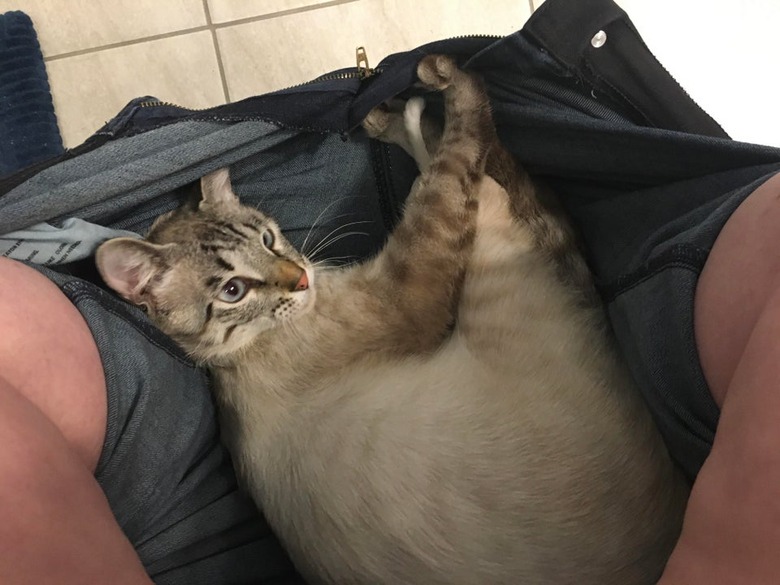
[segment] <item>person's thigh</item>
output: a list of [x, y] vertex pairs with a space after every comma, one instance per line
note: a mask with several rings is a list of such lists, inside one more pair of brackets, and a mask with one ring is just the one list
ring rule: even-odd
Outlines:
[[776, 552], [780, 546], [780, 502], [777, 498], [777, 488], [780, 483], [780, 365], [780, 184], [780, 175], [775, 175], [750, 195], [733, 214], [720, 232], [705, 265], [698, 284], [694, 304], [696, 342], [704, 375], [721, 412], [712, 449], [694, 484], [680, 541], [669, 562], [662, 584], [705, 583], [712, 585], [739, 583], [767, 584], [776, 583], [780, 565]]
[[[79, 483], [68, 484], [62, 475], [46, 476], [47, 465], [36, 460], [29, 465], [0, 444], [0, 451], [13, 473], [39, 472], [43, 487], [51, 476], [53, 484], [62, 484], [61, 495], [73, 490], [96, 497], [87, 514], [81, 514], [77, 498], [73, 498], [72, 519], [81, 517], [85, 529], [93, 529], [100, 518], [91, 513], [105, 514], [114, 536], [105, 532], [105, 546], [123, 541], [136, 565], [139, 559], [150, 579], [162, 585], [302, 583], [258, 509], [240, 489], [229, 457], [221, 442], [207, 376], [170, 339], [154, 328], [142, 312], [118, 299], [89, 280], [41, 267], [33, 267], [1, 261], [0, 327], [13, 332], [0, 341], [0, 377], [4, 368], [15, 381], [6, 383], [38, 417], [29, 418], [49, 423], [49, 439], [59, 438], [61, 444], [38, 448], [34, 453], [56, 455], [60, 471], [75, 469], [60, 458], [70, 453], [76, 458]], [[55, 491], [32, 491], [26, 509], [53, 506]], [[42, 535], [29, 551], [34, 556], [46, 550], [46, 536]], [[20, 506], [12, 511], [19, 522], [28, 516]], [[59, 534], [70, 532], [64, 519], [57, 521]], [[29, 436], [38, 437], [44, 430], [26, 429]]]
[[0, 375], [41, 411], [59, 430], [68, 441], [86, 466], [94, 472], [102, 449], [106, 426], [106, 388], [103, 370], [97, 348], [87, 325], [79, 312], [57, 286], [32, 268], [11, 260], [0, 257]]
[[0, 564], [0, 582], [9, 584], [58, 583], [66, 584], [103, 583], [145, 584], [150, 582], [132, 546], [122, 532], [93, 473], [102, 449], [106, 421], [106, 390], [97, 349], [84, 320], [58, 288], [34, 270], [6, 259], [0, 259], [0, 440]]
[[695, 337], [704, 374], [717, 405], [722, 406], [727, 390], [753, 330], [770, 297], [780, 285], [780, 173], [766, 181], [739, 206], [726, 223], [717, 238], [700, 276], [696, 291], [694, 310]]

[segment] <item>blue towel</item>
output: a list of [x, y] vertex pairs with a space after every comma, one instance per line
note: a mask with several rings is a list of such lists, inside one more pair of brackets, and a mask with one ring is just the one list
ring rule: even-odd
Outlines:
[[36, 162], [59, 155], [64, 151], [56, 119], [47, 76], [39, 44], [31, 19], [21, 11], [0, 14], [0, 177], [10, 174]]

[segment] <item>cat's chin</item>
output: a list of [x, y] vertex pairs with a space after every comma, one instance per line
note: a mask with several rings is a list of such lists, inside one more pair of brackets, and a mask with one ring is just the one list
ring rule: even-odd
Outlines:
[[291, 316], [293, 320], [301, 317], [307, 314], [313, 309], [316, 299], [316, 291], [312, 286], [308, 290], [300, 292], [302, 299], [299, 303], [295, 315]]

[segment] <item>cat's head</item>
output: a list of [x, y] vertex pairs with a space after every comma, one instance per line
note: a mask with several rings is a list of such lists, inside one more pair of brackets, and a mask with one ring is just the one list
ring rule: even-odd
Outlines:
[[274, 221], [256, 209], [240, 204], [231, 187], [227, 169], [221, 169], [201, 179], [201, 198], [197, 204], [187, 205], [161, 217], [154, 223], [146, 239], [120, 238], [107, 241], [97, 249], [96, 264], [105, 282], [127, 300], [145, 309], [155, 324], [174, 339], [194, 358], [203, 362], [221, 358], [239, 351], [263, 332], [303, 315], [313, 304], [315, 295], [312, 266], [284, 237]]

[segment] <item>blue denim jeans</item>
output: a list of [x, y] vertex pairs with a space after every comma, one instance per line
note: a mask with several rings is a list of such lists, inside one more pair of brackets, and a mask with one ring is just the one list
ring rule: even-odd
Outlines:
[[[579, 229], [616, 338], [677, 463], [694, 479], [712, 444], [719, 413], [702, 375], [693, 335], [692, 306], [697, 279], [718, 232], [739, 203], [764, 180], [780, 170], [780, 149], [734, 142], [667, 74], [641, 41], [625, 13], [609, 0], [547, 0], [521, 31], [504, 38], [477, 37], [446, 40], [387, 57], [370, 77], [349, 69], [302, 86], [203, 111], [192, 111], [144, 98], [136, 99], [81, 147], [0, 181], [0, 234], [44, 221], [56, 224], [71, 216], [109, 227], [144, 233], [156, 216], [182, 203], [192, 181], [212, 170], [229, 165], [240, 198], [276, 217], [294, 244], [343, 233], [361, 231], [333, 242], [319, 258], [363, 259], [378, 250], [396, 222], [417, 169], [400, 149], [367, 140], [358, 123], [371, 108], [392, 96], [414, 94], [415, 65], [426, 52], [456, 54], [464, 66], [485, 76], [500, 138], [534, 176], [552, 185]], [[253, 514], [236, 489], [230, 464], [218, 443], [207, 381], [141, 314], [102, 291], [90, 259], [60, 267], [49, 275], [61, 284], [93, 326], [111, 385], [109, 436], [99, 475], [117, 516], [156, 582], [170, 584], [292, 582], [296, 579], [260, 517]], [[608, 42], [598, 49], [589, 42], [597, 30], [605, 30]], [[440, 112], [436, 96], [430, 96], [430, 112]]]

